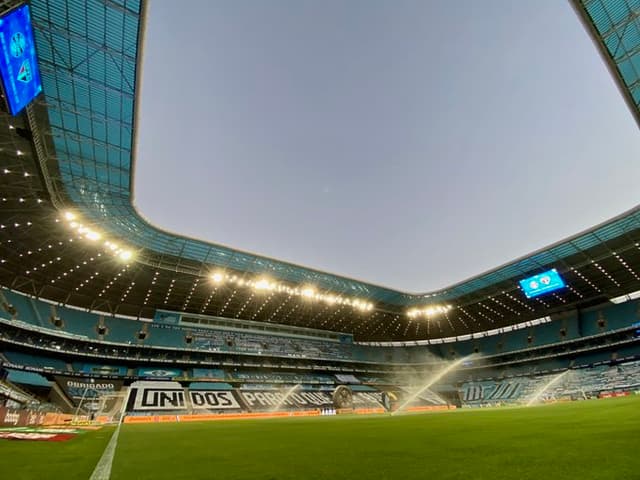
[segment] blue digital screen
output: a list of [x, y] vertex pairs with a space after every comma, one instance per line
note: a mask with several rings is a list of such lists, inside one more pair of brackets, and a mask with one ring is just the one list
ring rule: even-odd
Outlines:
[[539, 274], [519, 281], [520, 286], [527, 298], [533, 298], [548, 293], [552, 292], [565, 287], [565, 283], [555, 268]]
[[17, 116], [42, 90], [42, 86], [37, 61], [29, 7], [25, 4], [11, 11], [0, 19], [0, 75], [10, 113]]

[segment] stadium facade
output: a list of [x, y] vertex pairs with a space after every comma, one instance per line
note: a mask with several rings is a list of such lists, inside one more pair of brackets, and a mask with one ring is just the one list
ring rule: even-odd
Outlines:
[[[134, 207], [134, 190], [137, 109], [147, 3], [139, 0], [29, 1], [43, 92], [19, 114], [0, 113], [1, 166], [0, 177], [0, 347], [9, 382], [74, 403], [95, 387], [75, 388], [74, 384], [90, 377], [95, 385], [113, 385], [113, 391], [137, 381], [163, 382], [167, 404], [229, 401], [236, 409], [268, 408], [277, 399], [266, 395], [271, 387], [303, 385], [316, 395], [298, 398], [329, 404], [327, 393], [344, 384], [380, 403], [383, 390], [402, 397], [400, 386], [419, 382], [444, 360], [456, 360], [475, 354], [483, 360], [469, 360], [428, 404], [459, 403], [462, 390], [466, 399], [504, 399], [520, 399], [541, 376], [568, 369], [600, 368], [609, 379], [609, 369], [625, 363], [630, 373], [607, 390], [630, 390], [636, 380], [633, 360], [640, 358], [640, 205], [592, 228], [485, 273], [434, 292], [417, 294], [391, 289], [167, 232], [148, 222]], [[632, 113], [640, 124], [640, 5], [626, 0], [573, 1], [574, 6], [616, 81]], [[550, 271], [559, 276], [565, 286], [541, 295], [527, 295], [520, 281], [548, 282]], [[191, 388], [188, 399], [179, 393], [187, 381]], [[146, 400], [133, 397], [131, 408], [140, 408]], [[234, 394], [191, 394], [200, 389]], [[4, 1], [5, 11], [21, 2]], [[535, 382], [504, 379], [534, 377]], [[597, 394], [606, 389], [595, 386], [590, 392]], [[249, 397], [237, 395], [251, 389]]]

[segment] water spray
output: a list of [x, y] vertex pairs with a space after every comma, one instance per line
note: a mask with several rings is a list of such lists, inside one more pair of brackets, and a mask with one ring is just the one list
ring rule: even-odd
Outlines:
[[393, 415], [403, 410], [412, 402], [432, 386], [439, 381], [449, 373], [460, 365], [478, 354], [471, 354], [455, 361], [449, 364], [430, 377], [426, 384], [421, 387], [415, 392], [408, 397], [392, 414]]
[[525, 405], [527, 406], [531, 406], [538, 401], [541, 396], [552, 386], [556, 383], [568, 373], [571, 371], [566, 369], [565, 371], [559, 374], [554, 377], [548, 382], [542, 386], [539, 390], [535, 392]]
[[287, 399], [298, 389], [302, 386], [299, 384], [297, 384], [287, 390], [278, 403], [271, 411], [271, 412], [275, 412], [279, 410], [284, 404]]

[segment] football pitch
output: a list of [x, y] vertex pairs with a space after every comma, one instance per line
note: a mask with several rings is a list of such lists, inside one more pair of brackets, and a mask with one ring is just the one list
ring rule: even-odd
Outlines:
[[[479, 409], [427, 414], [319, 417], [187, 423], [122, 425], [111, 472], [111, 479], [378, 479], [510, 479], [640, 479], [640, 396], [628, 398], [567, 403], [528, 408]], [[0, 440], [0, 471], [6, 479], [88, 479], [113, 433], [113, 427], [80, 435], [70, 441], [54, 443]]]

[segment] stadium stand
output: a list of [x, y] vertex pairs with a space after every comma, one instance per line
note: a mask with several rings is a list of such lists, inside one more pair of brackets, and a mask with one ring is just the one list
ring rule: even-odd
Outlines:
[[640, 389], [640, 361], [635, 360], [627, 363], [611, 365], [602, 365], [561, 371], [555, 373], [536, 376], [515, 376], [502, 380], [495, 380], [473, 381], [463, 383], [459, 393], [463, 405], [472, 406], [511, 403], [524, 403], [531, 399], [535, 393], [553, 380], [558, 379], [541, 396], [542, 401], [565, 399], [585, 399], [599, 396], [604, 393], [621, 392], [631, 392]]
[[83, 373], [89, 375], [110, 375], [123, 376], [127, 375], [128, 371], [127, 367], [116, 365], [95, 364], [78, 362], [72, 362], [73, 372]]
[[67, 370], [67, 364], [65, 361], [55, 358], [39, 355], [35, 356], [21, 352], [11, 351], [3, 351], [3, 354], [11, 364], [33, 367], [44, 370], [54, 370], [62, 372]]
[[221, 369], [212, 369], [196, 368], [192, 370], [191, 377], [195, 379], [213, 379], [217, 380], [226, 379], [226, 373]]
[[[440, 406], [453, 401], [465, 406], [526, 402], [539, 393], [542, 400], [587, 398], [636, 391], [640, 384], [640, 278], [633, 268], [640, 263], [640, 208], [635, 208], [589, 230], [469, 280], [435, 292], [414, 295], [195, 240], [159, 230], [139, 216], [131, 201], [137, 87], [143, 17], [141, 2], [109, 2], [91, 9], [83, 2], [55, 1], [31, 0], [38, 54], [44, 64], [42, 94], [25, 115], [15, 117], [0, 108], [0, 141], [21, 153], [3, 157], [7, 172], [0, 176], [0, 190], [9, 193], [0, 214], [0, 364], [6, 373], [3, 398], [18, 402], [33, 389], [50, 386], [66, 409], [77, 407], [77, 399], [59, 385], [86, 392], [88, 383], [100, 383], [109, 393], [133, 390], [131, 413], [138, 415], [160, 412], [270, 411], [290, 396], [288, 409], [331, 409], [338, 391], [365, 408], [379, 408], [386, 393], [401, 401], [415, 393], [451, 361], [461, 360], [459, 368], [416, 397], [415, 406]], [[573, 2], [588, 26], [637, 121], [640, 117], [637, 74], [631, 66], [639, 50], [633, 33], [638, 11], [630, 2]], [[524, 296], [518, 282], [557, 268], [569, 287], [536, 301]], [[96, 50], [110, 55], [95, 55], [95, 39], [104, 44]], [[11, 171], [19, 172], [23, 181], [17, 182]], [[139, 395], [149, 389], [149, 398]]]
[[[59, 319], [59, 324], [55, 325], [53, 321], [43, 321], [54, 317], [50, 312], [52, 305], [46, 302], [5, 290], [5, 296], [18, 311], [18, 319], [32, 325], [81, 336], [92, 339], [125, 344], [141, 344], [153, 346], [176, 348], [189, 348], [213, 352], [232, 352], [277, 355], [298, 358], [312, 358], [345, 359], [351, 358], [351, 348], [347, 345], [332, 341], [287, 337], [262, 333], [250, 333], [233, 331], [152, 324], [148, 322], [125, 319], [117, 317], [104, 317], [98, 314], [57, 306], [55, 310], [55, 318]], [[97, 327], [101, 324], [106, 327], [104, 335], [99, 335]], [[141, 331], [147, 332], [143, 339], [138, 336]], [[187, 344], [186, 337], [191, 337], [191, 342]]]
[[232, 390], [233, 388], [232, 384], [221, 382], [192, 382], [188, 385], [190, 390], [212, 390], [216, 391], [223, 390]]
[[4, 381], [0, 381], [0, 407], [15, 408], [21, 408], [26, 405], [31, 405], [39, 403], [34, 397], [10, 382], [6, 380]]
[[29, 386], [42, 387], [46, 387], [50, 386], [51, 382], [41, 375], [37, 373], [33, 372], [18, 370], [11, 369], [7, 369], [8, 373], [8, 380], [13, 383], [18, 385]]
[[[18, 312], [17, 318], [34, 326], [97, 340], [127, 345], [143, 345], [220, 353], [243, 353], [264, 356], [279, 356], [291, 358], [349, 360], [371, 362], [406, 363], [424, 363], [426, 358], [457, 358], [477, 352], [487, 356], [527, 351], [531, 352], [538, 348], [564, 345], [568, 347], [586, 337], [604, 335], [619, 331], [626, 332], [631, 338], [636, 318], [637, 302], [630, 302], [585, 312], [579, 320], [577, 314], [526, 329], [515, 330], [497, 335], [457, 342], [454, 349], [448, 344], [419, 346], [385, 347], [342, 343], [333, 341], [244, 332], [211, 328], [195, 328], [178, 325], [157, 325], [153, 323], [112, 317], [60, 307], [56, 307], [56, 316], [62, 320], [60, 326], [42, 321], [43, 315], [52, 307], [48, 303], [5, 290], [4, 294]], [[594, 353], [591, 359], [584, 359], [590, 363], [608, 360], [607, 354]], [[100, 323], [105, 326], [105, 333], [99, 336], [97, 327]], [[138, 334], [143, 331], [147, 333], [141, 339]], [[606, 318], [606, 323], [602, 326], [601, 319]], [[587, 333], [576, 335], [579, 331]]]

